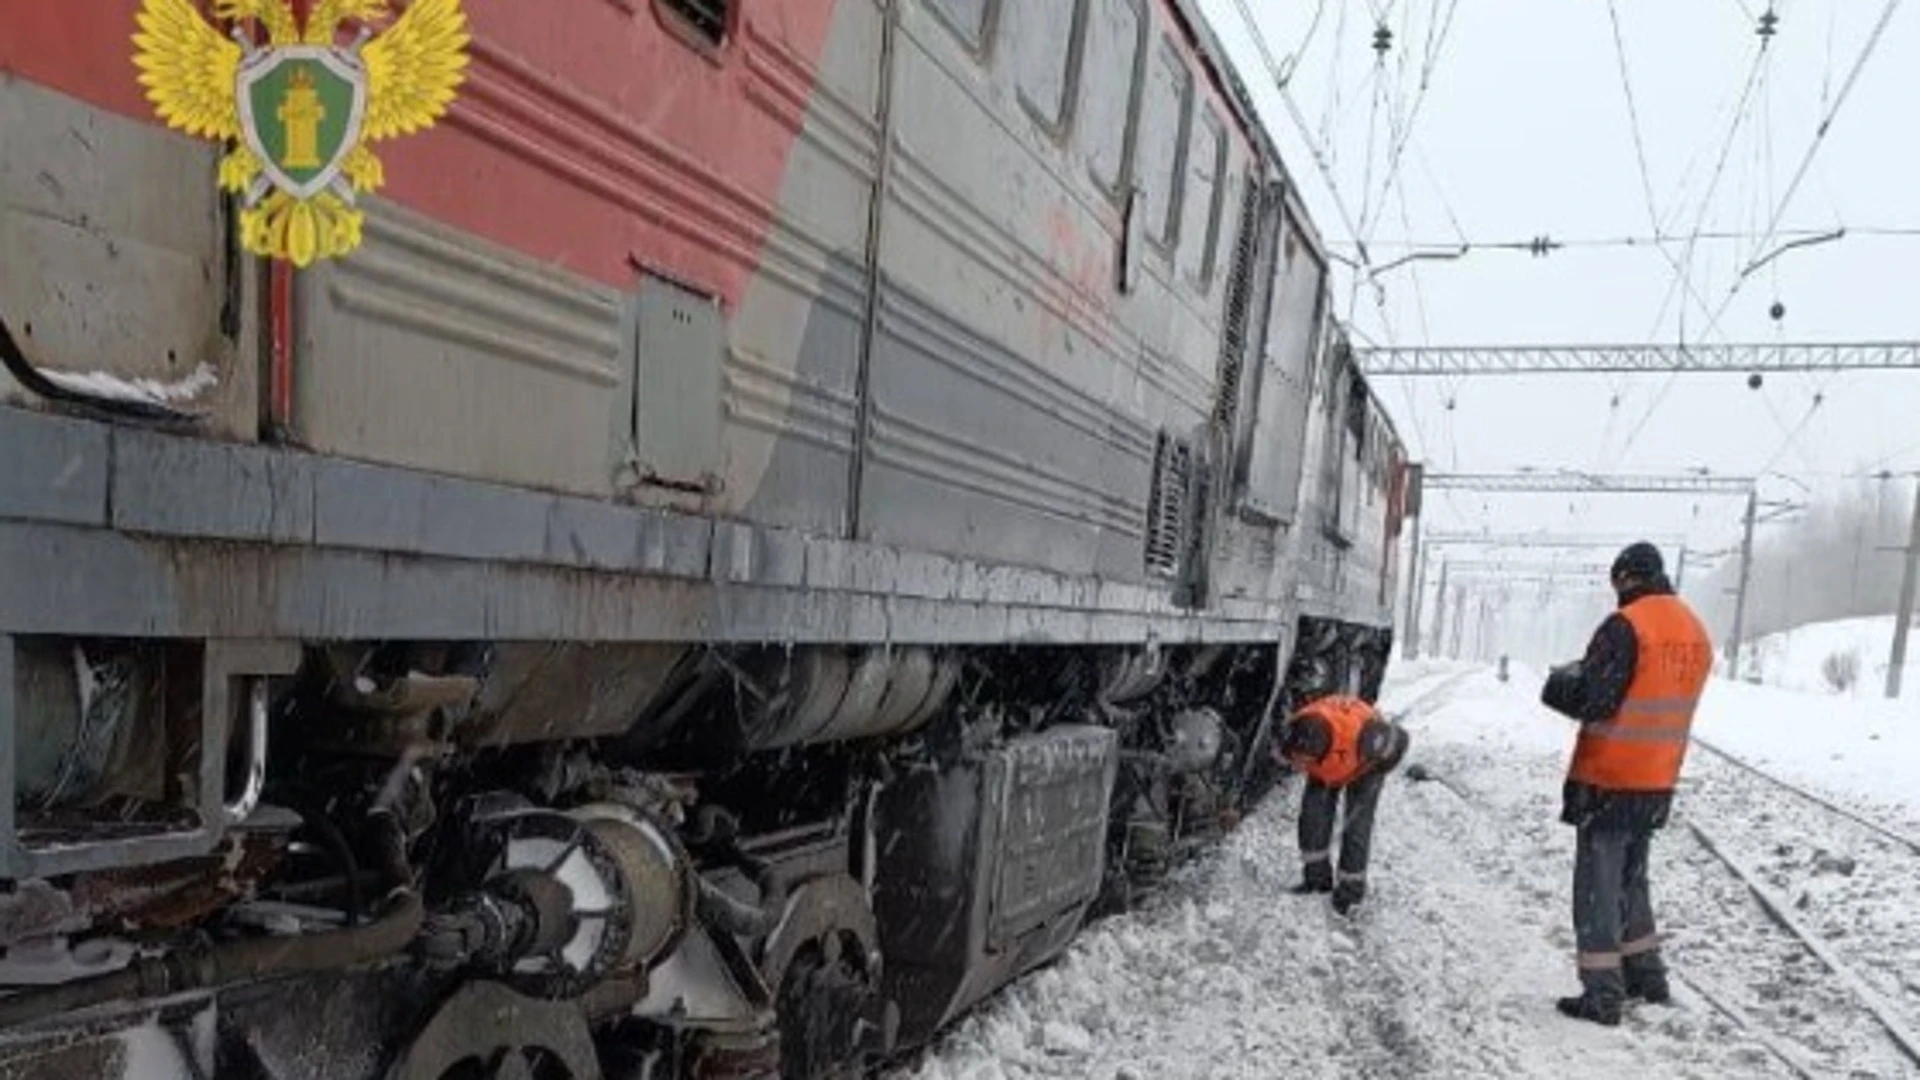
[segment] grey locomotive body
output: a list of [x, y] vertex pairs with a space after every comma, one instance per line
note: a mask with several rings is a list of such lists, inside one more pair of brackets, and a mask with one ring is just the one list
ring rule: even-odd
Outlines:
[[[1234, 822], [1273, 782], [1269, 723], [1306, 686], [1376, 691], [1387, 660], [1408, 467], [1391, 423], [1354, 368], [1329, 306], [1325, 252], [1230, 66], [1189, 0], [795, 0], [790, 4], [555, 0], [545, 9], [473, 0], [475, 73], [452, 117], [392, 160], [393, 198], [370, 200], [363, 250], [294, 275], [237, 254], [231, 210], [209, 180], [218, 149], [159, 130], [79, 41], [32, 25], [0, 53], [0, 133], [54, 185], [0, 169], [8, 377], [0, 377], [0, 781], [0, 1074], [357, 1076], [568, 1075], [817, 1075], [913, 1047]], [[110, 37], [127, 11], [105, 3], [84, 18]], [[131, 200], [98, 175], [145, 178]]]

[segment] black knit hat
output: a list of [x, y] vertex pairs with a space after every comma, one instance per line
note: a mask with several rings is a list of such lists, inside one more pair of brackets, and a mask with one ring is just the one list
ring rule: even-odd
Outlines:
[[1612, 564], [1610, 575], [1614, 580], [1628, 578], [1651, 581], [1664, 575], [1664, 563], [1659, 551], [1651, 542], [1635, 542], [1623, 549]]

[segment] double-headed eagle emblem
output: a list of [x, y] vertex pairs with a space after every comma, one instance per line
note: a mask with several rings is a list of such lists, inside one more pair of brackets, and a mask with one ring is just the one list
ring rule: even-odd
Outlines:
[[391, 21], [389, 0], [312, 0], [303, 25], [289, 0], [213, 0], [213, 15], [233, 27], [229, 35], [208, 22], [191, 0], [144, 0], [134, 38], [139, 79], [162, 121], [191, 135], [237, 144], [219, 163], [219, 186], [244, 197], [240, 239], [248, 252], [291, 261], [297, 267], [352, 251], [360, 244], [363, 215], [355, 206], [355, 194], [375, 191], [384, 183], [382, 164], [366, 145], [424, 129], [444, 115], [465, 75], [469, 37], [459, 0], [415, 0]]

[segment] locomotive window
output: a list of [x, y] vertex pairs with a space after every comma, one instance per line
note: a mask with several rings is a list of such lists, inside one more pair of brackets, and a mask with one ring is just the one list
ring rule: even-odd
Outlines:
[[717, 46], [724, 40], [728, 29], [729, 0], [656, 0], [659, 8], [667, 12], [697, 38], [698, 43], [707, 46]]
[[1087, 0], [1012, 0], [1006, 7], [1003, 17], [1007, 22], [1005, 32], [1010, 34], [1022, 102], [1041, 124], [1056, 132], [1062, 128], [1066, 119], [1066, 90], [1072, 72], [1076, 25]]
[[929, 6], [971, 49], [980, 49], [985, 37], [985, 26], [990, 0], [926, 0]]
[[1226, 146], [1224, 129], [1212, 110], [1197, 110], [1201, 119], [1189, 148], [1184, 217], [1181, 229], [1181, 265], [1189, 278], [1203, 293], [1210, 287], [1220, 221], [1220, 178], [1225, 166]]
[[1080, 99], [1080, 137], [1093, 178], [1111, 197], [1118, 198], [1126, 178], [1128, 128], [1141, 43], [1143, 21], [1137, 0], [1092, 0], [1085, 43]]
[[1139, 176], [1143, 191], [1145, 220], [1153, 240], [1164, 249], [1171, 246], [1177, 236], [1180, 166], [1187, 125], [1187, 106], [1191, 87], [1190, 78], [1178, 51], [1169, 40], [1163, 40], [1151, 59], [1142, 105]]
[[1346, 425], [1357, 440], [1364, 434], [1368, 392], [1365, 383], [1358, 371], [1349, 371]]

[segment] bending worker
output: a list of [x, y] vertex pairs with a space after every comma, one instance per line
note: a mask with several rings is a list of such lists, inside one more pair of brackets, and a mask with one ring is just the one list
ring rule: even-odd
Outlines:
[[[1405, 755], [1410, 740], [1404, 729], [1383, 717], [1363, 699], [1346, 695], [1327, 695], [1314, 700], [1291, 716], [1281, 742], [1281, 753], [1307, 776], [1298, 825], [1298, 841], [1303, 862], [1303, 881], [1292, 891], [1303, 894], [1331, 892], [1334, 910], [1344, 915], [1364, 898], [1374, 817], [1384, 780]], [[1332, 837], [1338, 804], [1343, 798], [1345, 806], [1337, 875], [1332, 860]]]
[[1668, 820], [1674, 788], [1686, 755], [1692, 718], [1712, 667], [1712, 642], [1693, 610], [1673, 592], [1657, 548], [1642, 541], [1622, 550], [1609, 574], [1620, 605], [1597, 629], [1582, 660], [1553, 669], [1542, 691], [1543, 704], [1581, 723], [1564, 789], [1562, 821], [1577, 827], [1573, 907], [1582, 994], [1556, 1002], [1562, 1014], [1607, 1025], [1618, 1024], [1627, 997], [1660, 1004], [1670, 998], [1650, 896], [1648, 861], [1651, 836]]

